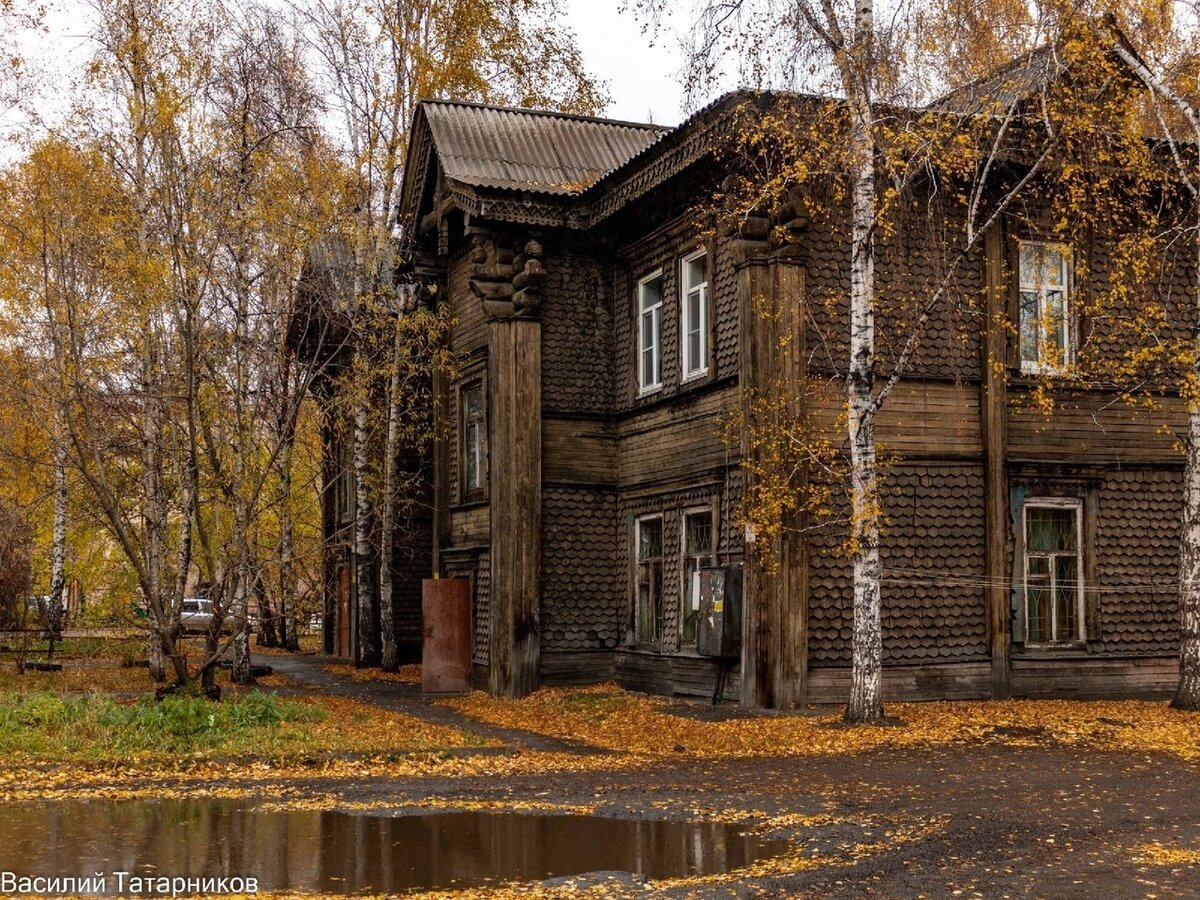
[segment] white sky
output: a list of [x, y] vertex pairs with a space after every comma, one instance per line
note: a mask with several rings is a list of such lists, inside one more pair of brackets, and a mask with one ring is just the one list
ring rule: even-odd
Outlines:
[[[590, 73], [606, 82], [612, 102], [604, 115], [632, 121], [652, 121], [660, 125], [675, 125], [684, 119], [682, 77], [683, 56], [678, 36], [666, 28], [649, 35], [633, 12], [625, 8], [627, 0], [563, 0], [563, 7]], [[52, 0], [48, 5], [47, 33], [23, 42], [25, 56], [48, 61], [47, 70], [63, 72], [80, 70], [92, 50], [84, 35], [88, 27], [84, 0]], [[69, 89], [67, 84], [54, 84], [47, 99], [51, 108], [63, 100]]]
[[[607, 81], [611, 100], [606, 115], [612, 118], [668, 125], [678, 124], [683, 119], [682, 56], [677, 36], [667, 30], [654, 35], [645, 34], [634, 13], [622, 9], [622, 0], [564, 0], [564, 7], [589, 71], [595, 76]], [[654, 49], [646, 49], [649, 40], [655, 41]]]

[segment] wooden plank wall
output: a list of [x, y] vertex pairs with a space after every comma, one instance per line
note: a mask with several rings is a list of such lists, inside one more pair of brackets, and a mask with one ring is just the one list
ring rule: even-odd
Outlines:
[[[739, 287], [743, 414], [743, 458], [760, 453], [755, 435], [773, 435], [804, 422], [805, 296], [804, 269], [786, 256], [767, 259], [750, 258], [739, 272]], [[808, 546], [802, 523], [794, 514], [781, 524], [781, 532], [769, 550], [776, 569], [770, 571], [761, 556], [763, 548], [748, 545], [744, 566], [743, 633], [741, 661], [741, 702], [746, 706], [789, 709], [804, 704], [807, 691], [808, 635]], [[758, 401], [778, 397], [788, 398], [783, 407]]]
[[1162, 658], [1158, 657], [1129, 659], [1109, 658], [1098, 659], [1066, 658], [1031, 658], [1018, 656], [1012, 660], [1012, 695], [1023, 698], [1052, 698], [1069, 697], [1073, 699], [1143, 698], [1166, 698], [1174, 695], [1178, 682], [1179, 667], [1177, 657]]
[[495, 697], [522, 697], [537, 689], [539, 679], [541, 543], [541, 324], [536, 319], [497, 319], [490, 324], [488, 393], [489, 431], [491, 595], [489, 609], [490, 622], [489, 691]]

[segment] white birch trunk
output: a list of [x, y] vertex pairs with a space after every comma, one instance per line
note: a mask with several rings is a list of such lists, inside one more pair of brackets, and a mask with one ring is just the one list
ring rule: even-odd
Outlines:
[[[366, 372], [357, 372], [354, 388], [354, 438], [353, 442], [355, 497], [355, 540], [358, 655], [357, 662], [363, 666], [376, 666], [379, 661], [378, 638], [375, 625], [375, 599], [372, 575], [371, 517], [372, 507], [369, 491], [369, 380]], [[364, 369], [370, 367], [364, 359], [361, 364]]]
[[61, 400], [55, 416], [54, 457], [54, 504], [50, 593], [47, 625], [50, 631], [57, 634], [62, 628], [64, 604], [68, 503], [67, 464], [67, 426]]
[[1195, 304], [1192, 338], [1193, 351], [1196, 355], [1191, 374], [1193, 382], [1188, 411], [1183, 503], [1180, 540], [1179, 591], [1180, 650], [1179, 683], [1171, 705], [1175, 708], [1190, 711], [1200, 711], [1200, 402], [1195, 398], [1200, 381], [1200, 220], [1192, 240], [1196, 241]]
[[402, 331], [400, 317], [403, 313], [398, 313], [395, 328], [395, 339], [388, 390], [387, 432], [383, 464], [384, 470], [381, 522], [380, 600], [380, 614], [382, 645], [381, 669], [393, 673], [399, 669], [398, 650], [395, 633], [394, 589], [392, 571], [396, 507], [395, 499], [395, 473], [399, 440], [399, 420], [401, 415], [400, 388], [400, 359], [402, 351]]
[[1171, 705], [1175, 708], [1200, 712], [1200, 405], [1193, 401], [1189, 409], [1186, 459], [1184, 481], [1184, 498], [1180, 544], [1179, 593], [1179, 611], [1181, 636], [1180, 655], [1180, 676], [1177, 691]]
[[879, 523], [880, 517], [875, 436], [874, 367], [875, 352], [874, 293], [875, 151], [871, 118], [869, 57], [873, 32], [873, 10], [871, 0], [859, 0], [855, 29], [856, 56], [844, 67], [850, 118], [850, 141], [852, 157], [852, 246], [850, 298], [850, 358], [847, 384], [851, 465], [851, 533], [853, 560], [853, 618], [851, 691], [844, 717], [848, 723], [875, 722], [883, 717], [881, 682], [882, 658]]

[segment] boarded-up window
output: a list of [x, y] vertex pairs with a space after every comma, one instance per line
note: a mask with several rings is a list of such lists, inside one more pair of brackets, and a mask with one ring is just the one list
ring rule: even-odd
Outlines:
[[684, 380], [705, 375], [708, 369], [708, 278], [707, 255], [701, 251], [684, 258], [682, 262], [682, 372]]
[[662, 381], [662, 291], [663, 283], [662, 272], [658, 271], [640, 282], [638, 288], [638, 377], [639, 393], [645, 393], [661, 387]]
[[696, 627], [700, 598], [699, 593], [700, 567], [713, 565], [713, 518], [711, 508], [701, 511], [685, 513], [683, 519], [682, 551], [683, 555], [682, 578], [682, 639], [684, 643], [694, 643], [696, 638]]
[[1027, 500], [1024, 507], [1024, 569], [1026, 642], [1030, 644], [1054, 644], [1082, 641], [1084, 619], [1081, 538], [1082, 503], [1079, 499], [1047, 498]]
[[636, 588], [635, 637], [638, 643], [647, 644], [658, 643], [662, 628], [663, 542], [663, 521], [661, 516], [641, 518], [636, 523]]
[[1020, 321], [1019, 335], [1021, 366], [1024, 372], [1060, 372], [1069, 365], [1073, 356], [1070, 319], [1070, 250], [1066, 246], [1022, 241], [1019, 252], [1019, 293]]

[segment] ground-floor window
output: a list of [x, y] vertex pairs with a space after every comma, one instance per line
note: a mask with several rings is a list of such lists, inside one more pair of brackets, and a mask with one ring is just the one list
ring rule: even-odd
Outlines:
[[681, 605], [682, 639], [683, 643], [694, 643], [696, 639], [696, 626], [700, 602], [700, 567], [713, 565], [713, 516], [711, 508], [702, 510], [685, 512], [683, 516], [682, 539], [682, 601]]
[[1056, 644], [1082, 641], [1084, 637], [1084, 597], [1082, 577], [1082, 501], [1074, 498], [1030, 498], [1025, 501], [1023, 515], [1024, 545], [1024, 604], [1027, 644]]
[[636, 559], [636, 584], [635, 639], [640, 644], [657, 643], [661, 636], [663, 569], [663, 520], [661, 515], [637, 519], [635, 531]]

